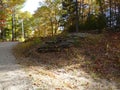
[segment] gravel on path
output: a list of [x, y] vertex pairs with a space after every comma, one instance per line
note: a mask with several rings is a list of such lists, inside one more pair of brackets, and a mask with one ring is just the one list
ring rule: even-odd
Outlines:
[[18, 43], [16, 42], [0, 42], [0, 90], [33, 90], [31, 82], [29, 78], [25, 72], [24, 71], [22, 67], [18, 64], [17, 63], [15, 58], [12, 53], [12, 47]]

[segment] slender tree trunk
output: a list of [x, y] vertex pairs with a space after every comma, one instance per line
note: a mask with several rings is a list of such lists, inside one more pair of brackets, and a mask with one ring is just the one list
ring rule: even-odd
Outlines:
[[54, 34], [54, 30], [53, 25], [52, 16], [50, 19], [52, 32], [52, 37]]
[[12, 41], [14, 41], [14, 10], [12, 8]]
[[[80, 2], [79, 15], [80, 16], [81, 16], [81, 23], [83, 23], [84, 19], [84, 0], [83, 0]], [[80, 15], [80, 14], [81, 14], [82, 15]]]
[[25, 38], [24, 26], [24, 20], [22, 20], [22, 27], [21, 25], [22, 29], [22, 37]]
[[112, 25], [112, 2], [113, 1], [109, 0], [109, 4], [110, 12], [110, 28]]
[[120, 25], [120, 1], [118, 1], [118, 25]]
[[1, 27], [1, 38], [3, 41], [3, 27]]
[[14, 37], [16, 41], [16, 28], [17, 30], [16, 25], [17, 21], [16, 20], [16, 12], [14, 15], [15, 22], [14, 20], [15, 24], [14, 23], [15, 26]]
[[[55, 34], [57, 34], [58, 24], [58, 22], [56, 18], [55, 19]], [[57, 16], [55, 11], [55, 18]]]
[[104, 0], [99, 0], [99, 3], [101, 14], [104, 15], [103, 6], [103, 2], [102, 1]]
[[80, 31], [79, 30], [79, 22], [78, 9], [78, 1], [76, 0], [76, 32]]
[[118, 4], [117, 0], [116, 3], [114, 0], [115, 6], [114, 4], [115, 8], [115, 12], [114, 16], [116, 24], [117, 26], [117, 2]]

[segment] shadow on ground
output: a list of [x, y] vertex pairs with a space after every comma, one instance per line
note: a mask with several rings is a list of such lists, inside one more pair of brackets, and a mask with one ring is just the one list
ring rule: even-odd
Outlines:
[[[119, 53], [120, 49], [119, 37], [114, 39], [113, 38], [115, 37], [110, 37], [112, 38], [104, 39], [104, 38], [101, 40], [96, 42], [96, 40], [92, 41], [92, 44], [88, 39], [84, 41], [83, 40], [78, 43], [80, 46], [74, 47], [72, 47], [63, 51], [59, 52], [40, 53], [36, 52], [37, 51], [36, 48], [31, 51], [28, 56], [30, 57], [23, 59], [19, 60], [19, 62], [27, 67], [39, 67], [39, 69], [43, 69], [45, 71], [55, 71], [59, 72], [59, 70], [64, 73], [64, 72], [68, 73], [70, 72], [74, 73], [78, 73], [81, 71], [83, 71], [89, 75], [96, 83], [98, 81], [102, 83], [108, 82], [106, 84], [102, 84], [107, 86], [107, 84], [111, 82], [113, 83], [108, 85], [111, 86], [114, 82], [115, 84], [114, 86], [118, 89], [112, 89], [115, 90], [120, 89], [120, 56], [119, 58], [120, 52]], [[78, 78], [82, 77], [80, 76], [76, 77]], [[107, 89], [104, 90], [108, 90], [108, 87]], [[63, 77], [65, 77], [64, 74]], [[62, 69], [63, 71], [60, 70]], [[99, 81], [98, 79], [99, 77]], [[94, 87], [93, 85], [92, 87]], [[102, 87], [101, 85], [100, 87]], [[110, 87], [109, 89], [111, 89]], [[89, 88], [88, 90], [90, 90]], [[43, 71], [42, 72], [43, 74]]]

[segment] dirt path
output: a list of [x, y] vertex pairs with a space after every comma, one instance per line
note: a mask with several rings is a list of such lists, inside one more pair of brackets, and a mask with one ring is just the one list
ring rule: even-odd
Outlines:
[[13, 46], [18, 43], [12, 42], [4, 42], [2, 43], [1, 41], [0, 46], [0, 90], [33, 90], [32, 87], [31, 83], [30, 85], [30, 80], [29, 80], [27, 75], [26, 75], [24, 71], [21, 67], [21, 66], [17, 64], [15, 58], [12, 54], [12, 46]]

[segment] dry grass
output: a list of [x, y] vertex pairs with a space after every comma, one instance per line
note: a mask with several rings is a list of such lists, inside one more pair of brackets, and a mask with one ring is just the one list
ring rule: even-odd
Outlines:
[[[63, 51], [59, 52], [45, 53], [41, 53], [35, 52], [38, 50], [36, 50], [39, 45], [35, 47], [31, 47], [31, 43], [26, 43], [20, 44], [15, 47], [16, 54], [17, 52], [19, 56], [19, 52], [24, 56], [28, 56], [28, 58], [20, 59], [19, 60], [20, 64], [25, 65], [30, 77], [33, 78], [33, 82], [34, 86], [39, 87], [43, 89], [50, 90], [84, 90], [82, 89], [89, 90], [98, 90], [96, 89], [103, 90], [116, 90], [120, 88], [120, 75], [119, 71], [120, 69], [120, 57], [119, 59], [120, 44], [119, 37], [115, 36], [110, 38], [103, 35], [94, 35], [88, 37], [83, 40], [84, 39], [79, 39], [77, 43], [77, 47], [72, 47]], [[109, 43], [109, 48], [105, 46]], [[23, 55], [23, 53], [27, 53], [27, 55]], [[115, 40], [114, 37], [118, 37]], [[85, 78], [81, 80], [81, 77]], [[25, 48], [24, 50], [22, 49]]]

